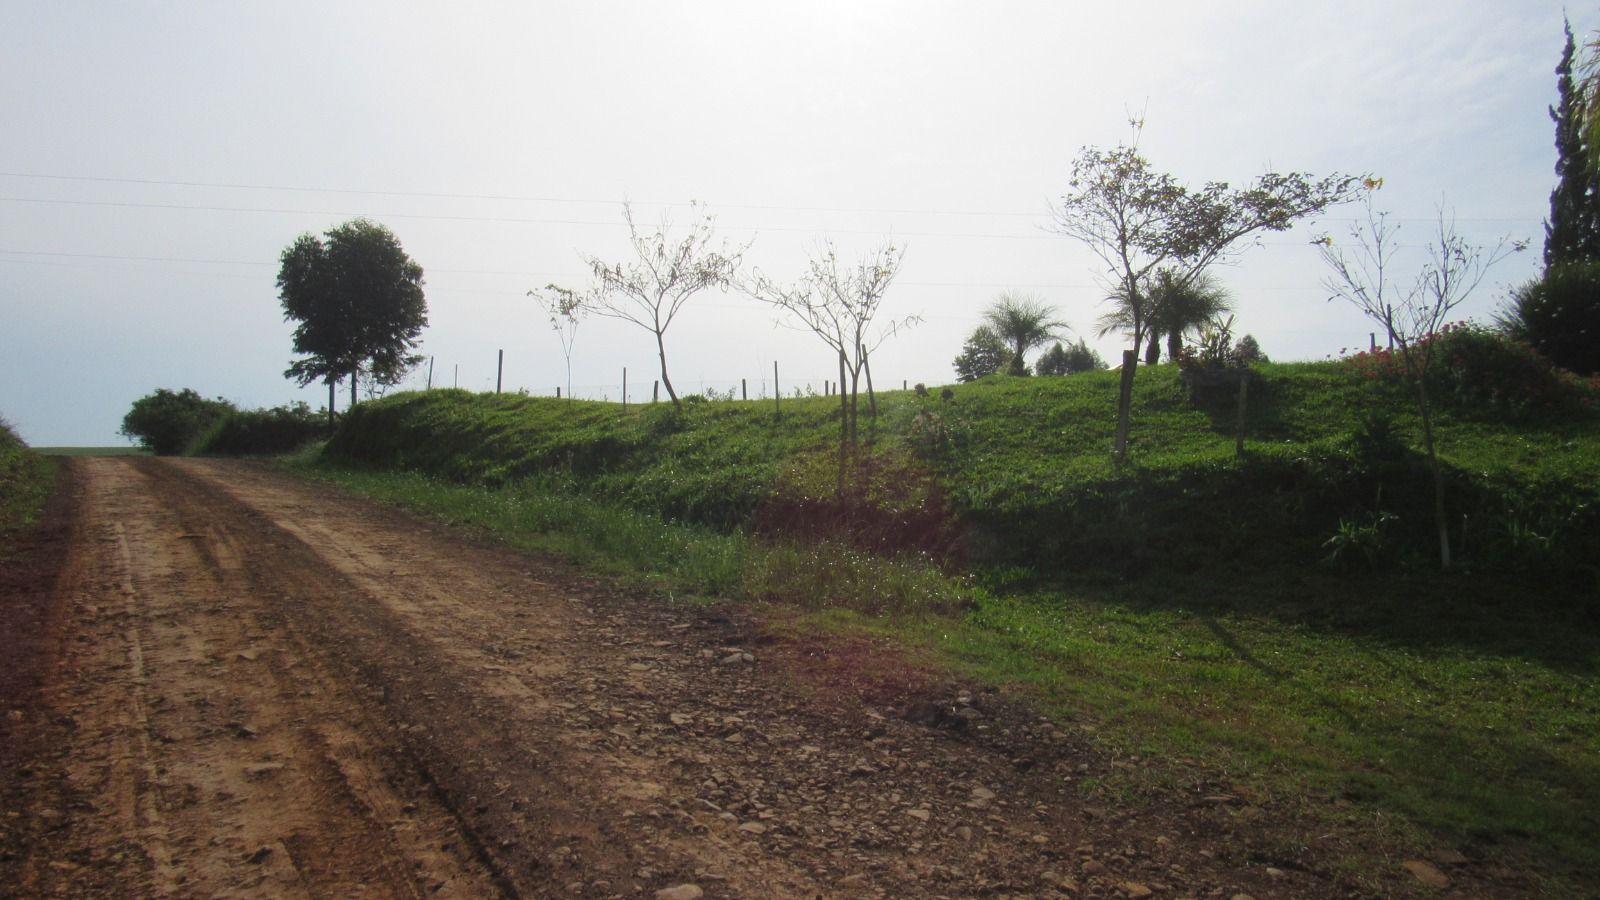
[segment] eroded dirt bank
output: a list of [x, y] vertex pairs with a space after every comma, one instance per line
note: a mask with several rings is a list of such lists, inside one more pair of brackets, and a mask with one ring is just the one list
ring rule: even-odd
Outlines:
[[214, 461], [105, 458], [75, 460], [72, 518], [49, 626], [57, 647], [37, 696], [6, 699], [21, 737], [0, 832], [0, 893], [21, 896], [657, 896], [895, 896], [1348, 896], [1348, 876], [1318, 869], [1314, 850], [1267, 857], [1219, 785], [1175, 784], [1171, 803], [1129, 811], [1084, 805], [1073, 782], [1129, 763], [1093, 755], [1078, 738], [993, 697], [916, 679], [882, 685], [863, 649], [793, 639], [773, 643], [741, 615], [625, 596], [564, 566], [549, 564], [254, 465]]

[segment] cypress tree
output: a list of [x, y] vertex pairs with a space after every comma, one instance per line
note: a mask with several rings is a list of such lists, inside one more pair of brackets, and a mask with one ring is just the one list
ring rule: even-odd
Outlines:
[[1584, 98], [1572, 76], [1576, 47], [1570, 23], [1565, 23], [1566, 41], [1560, 62], [1554, 71], [1558, 77], [1558, 104], [1548, 111], [1556, 126], [1557, 161], [1555, 166], [1558, 182], [1550, 197], [1551, 211], [1545, 226], [1544, 260], [1547, 268], [1567, 263], [1600, 259], [1600, 179], [1590, 157], [1590, 148], [1586, 144], [1583, 118]]

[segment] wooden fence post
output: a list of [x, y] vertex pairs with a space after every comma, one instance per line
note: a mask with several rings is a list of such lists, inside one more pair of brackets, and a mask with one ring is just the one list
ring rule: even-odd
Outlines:
[[431, 390], [433, 377], [434, 357], [430, 356], [429, 359], [429, 363], [426, 386], [428, 390]]
[[773, 364], [774, 376], [774, 389], [775, 417], [781, 417], [781, 390], [779, 389], [778, 374], [778, 364], [776, 359]]
[[657, 404], [659, 397], [659, 389], [660, 383], [658, 379], [653, 382], [652, 395], [652, 404]]
[[745, 378], [741, 378], [741, 400], [748, 400], [747, 386], [747, 382]]
[[621, 399], [622, 407], [625, 411], [627, 404], [627, 368], [623, 366], [622, 375], [622, 388]]
[[497, 365], [496, 388], [496, 394], [500, 394], [502, 389], [504, 352], [503, 348], [498, 350]]
[[1249, 369], [1243, 369], [1241, 375], [1241, 379], [1238, 397], [1237, 422], [1236, 429], [1236, 458], [1242, 458], [1244, 454], [1248, 390], [1251, 372]]

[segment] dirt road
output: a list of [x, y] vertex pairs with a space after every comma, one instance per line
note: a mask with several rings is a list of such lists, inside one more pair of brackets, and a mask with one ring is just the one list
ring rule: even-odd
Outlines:
[[1350, 888], [1298, 858], [1263, 856], [1213, 783], [1174, 784], [1172, 805], [1128, 811], [1084, 806], [1074, 782], [1132, 762], [1092, 754], [1081, 739], [998, 699], [897, 669], [870, 645], [774, 636], [740, 614], [626, 595], [580, 573], [256, 466], [212, 461], [105, 458], [74, 461], [70, 538], [53, 597], [52, 641], [42, 694], [8, 711], [20, 751], [0, 829], [0, 892], [21, 896], [565, 896], [620, 897], [957, 896], [1344, 896]]

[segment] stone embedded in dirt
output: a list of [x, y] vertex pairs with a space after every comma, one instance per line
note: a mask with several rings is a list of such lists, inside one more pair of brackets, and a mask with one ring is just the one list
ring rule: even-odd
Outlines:
[[674, 725], [680, 727], [687, 726], [693, 721], [692, 716], [681, 713], [671, 713], [668, 720]]
[[686, 883], [658, 890], [655, 895], [656, 900], [700, 900], [704, 895], [704, 891], [697, 885], [690, 883]]
[[954, 835], [964, 841], [972, 841], [974, 834], [973, 830], [968, 826], [963, 825], [954, 829]]
[[730, 653], [720, 660], [719, 665], [735, 665], [753, 663], [755, 658], [752, 654], [740, 651]]
[[253, 864], [260, 864], [270, 857], [274, 851], [270, 845], [263, 845], [245, 857], [246, 862]]
[[1084, 862], [1081, 867], [1082, 870], [1085, 875], [1102, 875], [1106, 873], [1107, 869], [1103, 864], [1096, 860], [1091, 859]]
[[854, 890], [864, 888], [868, 886], [869, 882], [868, 875], [861, 873], [857, 873], [840, 878], [836, 884], [839, 888], [847, 890]]
[[236, 653], [236, 657], [241, 660], [248, 661], [255, 661], [258, 657], [258, 653], [254, 650], [244, 650]]
[[649, 671], [651, 667], [647, 664], [641, 663], [632, 663], [629, 667], [631, 671], [642, 672]]
[[995, 799], [996, 795], [994, 791], [982, 786], [975, 786], [971, 791], [971, 795], [974, 801], [982, 803], [986, 803]]
[[1468, 857], [1456, 850], [1445, 850], [1435, 854], [1433, 858], [1435, 863], [1451, 866], [1467, 865], [1470, 861]]
[[1134, 900], [1141, 900], [1153, 896], [1153, 890], [1144, 884], [1137, 882], [1125, 882], [1121, 887], [1126, 896]]
[[1447, 876], [1431, 863], [1423, 860], [1406, 860], [1401, 865], [1419, 881], [1432, 887], [1441, 888], [1447, 887], [1451, 882]]
[[915, 808], [907, 811], [907, 815], [923, 822], [928, 822], [931, 818], [931, 811], [923, 808]]
[[763, 834], [768, 830], [767, 826], [758, 822], [747, 822], [738, 826], [738, 830], [745, 833], [757, 835]]
[[1235, 893], [1229, 900], [1255, 900], [1254, 896], [1242, 893]]
[[1283, 870], [1275, 867], [1266, 867], [1265, 871], [1268, 876], [1275, 879], [1280, 879], [1286, 877], [1287, 873]]

